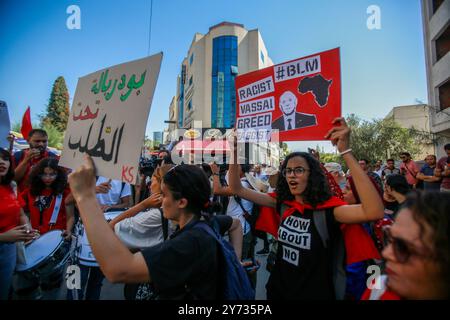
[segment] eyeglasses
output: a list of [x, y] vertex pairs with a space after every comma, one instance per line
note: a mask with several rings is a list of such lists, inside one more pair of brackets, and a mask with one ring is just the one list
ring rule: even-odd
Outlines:
[[306, 172], [310, 170], [303, 167], [299, 166], [300, 167], [290, 168], [286, 168], [282, 170], [282, 173], [283, 177], [286, 177], [293, 173], [297, 177], [304, 175]]
[[385, 237], [387, 243], [392, 245], [395, 258], [400, 263], [406, 263], [411, 256], [426, 257], [430, 256], [419, 252], [405, 240], [398, 238], [392, 236], [391, 231], [391, 227], [387, 225], [384, 229]]
[[40, 178], [44, 178], [49, 177], [47, 178], [52, 178], [52, 179], [57, 177], [57, 174], [40, 174], [39, 176]]

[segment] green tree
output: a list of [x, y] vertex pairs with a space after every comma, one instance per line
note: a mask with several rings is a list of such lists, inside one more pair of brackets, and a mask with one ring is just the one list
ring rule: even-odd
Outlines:
[[56, 128], [59, 132], [63, 132], [66, 130], [69, 114], [69, 95], [67, 87], [64, 79], [61, 75], [54, 82], [51, 94], [45, 115], [41, 117], [41, 126], [49, 127], [50, 125]]
[[290, 152], [289, 148], [288, 147], [287, 143], [283, 142], [280, 142], [280, 157], [284, 159]]
[[351, 139], [351, 147], [356, 158], [360, 159], [364, 158], [370, 161], [376, 161], [377, 159], [398, 158], [401, 152], [408, 151], [413, 157], [419, 153], [420, 149], [418, 143], [419, 135], [408, 129], [403, 128], [392, 119], [375, 119], [371, 121], [362, 120], [354, 114], [347, 116], [347, 124], [352, 128]]
[[57, 130], [55, 126], [49, 125], [45, 125], [41, 128], [43, 129], [47, 132], [48, 138], [48, 146], [51, 147], [61, 150], [62, 150], [63, 146], [64, 138], [64, 133], [61, 132]]

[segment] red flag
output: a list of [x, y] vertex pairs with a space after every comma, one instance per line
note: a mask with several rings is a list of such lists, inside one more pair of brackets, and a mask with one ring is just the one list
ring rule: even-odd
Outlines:
[[29, 106], [24, 114], [22, 121], [21, 131], [21, 135], [22, 133], [24, 139], [28, 139], [29, 132], [32, 130], [32, 126], [30, 112], [30, 108]]

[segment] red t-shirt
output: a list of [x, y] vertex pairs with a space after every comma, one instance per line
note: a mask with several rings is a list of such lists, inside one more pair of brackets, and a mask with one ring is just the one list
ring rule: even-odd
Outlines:
[[18, 226], [20, 222], [20, 214], [21, 204], [18, 200], [11, 186], [9, 185], [0, 185], [0, 233], [3, 233]]
[[[52, 194], [52, 190], [44, 189], [39, 196], [35, 196], [31, 195], [29, 187], [18, 196], [22, 199], [24, 206], [23, 205], [24, 210], [30, 213], [30, 221], [33, 228], [39, 230], [41, 235], [51, 230], [66, 230], [66, 212], [65, 201], [70, 192], [69, 187], [64, 190], [60, 209], [56, 223], [52, 226], [49, 225], [53, 212], [56, 200], [56, 196]], [[39, 208], [39, 202], [41, 202], [40, 206], [42, 207], [42, 218], [41, 215], [41, 211]], [[42, 204], [46, 202], [46, 205]]]
[[407, 162], [408, 163], [402, 162], [400, 166], [400, 170], [404, 169], [405, 173], [406, 171], [405, 177], [408, 183], [408, 184], [413, 185], [417, 184], [418, 180], [416, 179], [417, 173], [418, 175], [419, 170], [416, 164], [413, 160], [411, 160]]
[[[31, 160], [30, 161], [27, 165], [27, 167], [25, 173], [23, 177], [18, 183], [18, 187], [19, 193], [23, 192], [29, 185], [29, 183], [28, 178], [33, 167], [43, 159], [50, 157], [55, 158], [59, 160], [58, 156], [46, 150], [39, 158], [35, 158]], [[21, 152], [21, 156], [18, 162], [16, 164], [16, 157], [13, 157], [14, 167], [17, 168], [17, 167], [23, 160], [26, 154], [26, 153], [30, 152], [30, 148], [22, 151], [18, 151]]]
[[[440, 169], [443, 174], [444, 172], [446, 164], [447, 166], [448, 164], [448, 158], [447, 156], [440, 158], [437, 164], [437, 168], [439, 168]], [[441, 186], [442, 187], [446, 189], [450, 189], [450, 177], [445, 177], [442, 179]]]

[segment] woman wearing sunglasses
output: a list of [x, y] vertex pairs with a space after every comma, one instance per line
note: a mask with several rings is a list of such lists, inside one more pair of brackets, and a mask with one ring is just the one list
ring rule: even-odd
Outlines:
[[[333, 256], [341, 247], [341, 241], [345, 241], [345, 247], [347, 255], [347, 264], [369, 259], [378, 254], [368, 249], [367, 242], [358, 240], [371, 241], [367, 234], [362, 239], [361, 228], [346, 228], [350, 234], [342, 240], [341, 224], [357, 224], [382, 218], [384, 209], [380, 196], [367, 175], [361, 168], [349, 148], [350, 130], [343, 118], [336, 118], [332, 124], [336, 125], [330, 130], [325, 138], [330, 139], [337, 148], [352, 173], [356, 188], [360, 196], [361, 204], [349, 205], [340, 199], [333, 196], [325, 175], [318, 160], [309, 153], [298, 152], [288, 155], [281, 167], [282, 178], [278, 179], [277, 192], [272, 194], [265, 194], [241, 187], [236, 164], [230, 165], [230, 185], [235, 195], [269, 208], [261, 210], [256, 228], [277, 237], [278, 245], [276, 262], [266, 286], [268, 299], [305, 299], [310, 300], [343, 299], [345, 291], [345, 279], [344, 260], [336, 260]], [[350, 251], [358, 245], [357, 255]]]
[[[416, 191], [408, 196], [397, 216], [395, 222], [391, 227], [386, 229], [388, 243], [382, 254], [386, 262], [386, 269], [387, 277], [382, 277], [380, 282], [381, 290], [368, 290], [365, 294], [364, 299], [385, 299], [388, 294], [392, 297], [392, 293], [403, 299], [418, 299], [423, 300], [448, 299], [450, 278], [449, 273], [449, 220], [448, 216], [450, 205], [450, 195], [445, 193]], [[383, 291], [383, 286], [387, 284], [387, 290]]]

